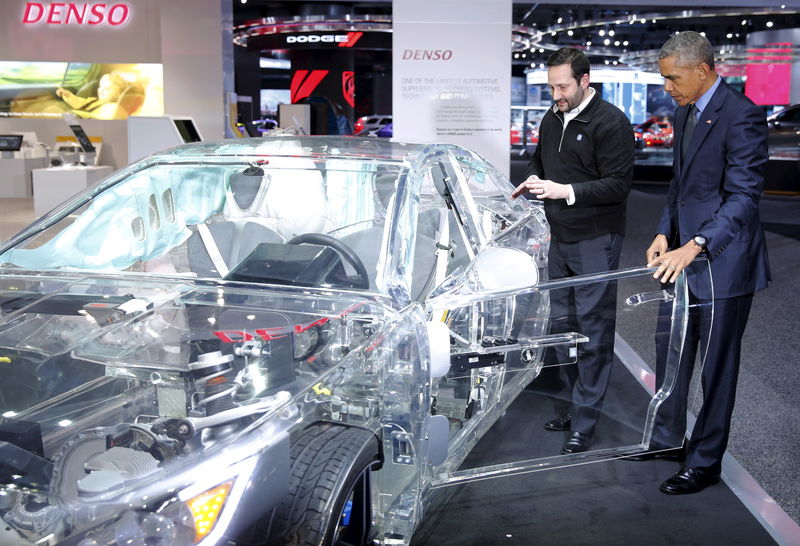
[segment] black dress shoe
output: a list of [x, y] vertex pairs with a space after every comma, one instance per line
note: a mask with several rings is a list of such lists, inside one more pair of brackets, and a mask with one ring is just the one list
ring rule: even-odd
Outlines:
[[637, 461], [645, 461], [658, 459], [681, 462], [685, 461], [686, 457], [686, 449], [685, 444], [675, 448], [665, 448], [651, 447], [651, 450], [639, 454], [627, 456], [623, 458], [624, 460]]
[[662, 483], [659, 490], [664, 493], [673, 495], [697, 493], [709, 486], [719, 482], [720, 478], [719, 475], [713, 475], [701, 470], [684, 467], [681, 470]]
[[592, 437], [586, 434], [579, 432], [573, 432], [562, 448], [561, 453], [563, 454], [584, 452], [589, 449], [592, 441]]
[[544, 424], [544, 429], [552, 431], [566, 431], [570, 430], [571, 426], [571, 415], [568, 413], [557, 417], [549, 421]]

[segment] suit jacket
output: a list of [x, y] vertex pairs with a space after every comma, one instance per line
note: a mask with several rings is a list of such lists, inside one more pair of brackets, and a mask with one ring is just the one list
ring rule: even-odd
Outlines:
[[767, 127], [765, 113], [748, 98], [728, 87], [723, 79], [697, 122], [685, 157], [681, 160], [683, 130], [689, 110], [688, 106], [676, 108], [674, 126], [676, 130], [673, 149], [673, 165], [674, 177], [670, 185], [666, 206], [660, 219], [657, 232], [666, 235], [672, 246], [681, 246], [698, 234], [707, 238], [707, 254], [713, 278], [713, 292], [707, 275], [701, 275], [695, 265], [687, 271], [690, 291], [699, 299], [728, 298], [747, 294], [766, 287], [770, 276], [765, 239], [759, 216], [759, 201], [764, 182], [764, 173], [767, 160]]

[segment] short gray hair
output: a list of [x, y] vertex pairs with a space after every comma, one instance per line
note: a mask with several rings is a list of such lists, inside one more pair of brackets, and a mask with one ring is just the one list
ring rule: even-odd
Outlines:
[[693, 31], [685, 31], [677, 34], [670, 38], [662, 47], [659, 53], [659, 60], [675, 55], [681, 64], [696, 64], [705, 63], [714, 71], [714, 51], [709, 41], [702, 35]]

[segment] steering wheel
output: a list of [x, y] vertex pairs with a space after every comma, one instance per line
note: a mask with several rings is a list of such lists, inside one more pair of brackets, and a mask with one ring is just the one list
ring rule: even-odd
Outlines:
[[287, 244], [312, 244], [331, 247], [354, 269], [356, 273], [355, 277], [350, 278], [354, 288], [365, 289], [369, 289], [369, 279], [366, 268], [362, 261], [354, 251], [347, 245], [341, 241], [329, 235], [318, 233], [306, 233], [297, 236], [288, 241]]

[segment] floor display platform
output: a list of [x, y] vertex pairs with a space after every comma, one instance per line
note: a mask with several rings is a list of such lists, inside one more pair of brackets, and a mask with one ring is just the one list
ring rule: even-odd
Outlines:
[[[621, 459], [508, 477], [485, 480], [448, 488], [443, 501], [429, 509], [412, 541], [412, 546], [528, 545], [617, 545], [621, 544], [682, 545], [766, 545], [777, 544], [725, 483], [721, 483], [694, 495], [670, 496], [658, 491], [659, 484], [679, 469], [680, 463], [661, 460], [635, 462]], [[517, 399], [472, 452], [463, 466], [477, 466], [495, 460], [501, 449], [509, 457], [524, 458], [550, 452], [557, 455], [569, 432], [539, 433], [543, 424], [565, 407], [564, 395], [554, 388], [556, 368], [546, 369]], [[624, 366], [615, 359], [612, 381], [634, 381]], [[603, 435], [613, 435], [623, 428], [616, 423], [607, 423], [602, 434], [598, 431], [596, 446], [602, 447]], [[525, 440], [532, 437], [543, 440], [535, 444]]]
[[33, 170], [33, 177], [34, 213], [38, 217], [46, 213], [72, 196], [108, 176], [112, 173], [112, 166], [67, 166], [61, 167]]
[[31, 197], [32, 193], [32, 170], [44, 168], [48, 162], [48, 158], [44, 157], [32, 158], [22, 158], [0, 157], [0, 198], [18, 198]]

